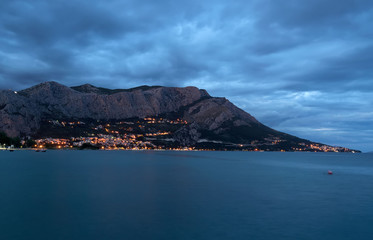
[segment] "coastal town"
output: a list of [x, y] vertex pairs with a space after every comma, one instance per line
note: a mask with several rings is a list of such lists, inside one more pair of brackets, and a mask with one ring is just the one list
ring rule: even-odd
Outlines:
[[[348, 148], [330, 146], [321, 144], [311, 143], [300, 143], [295, 147], [288, 148], [285, 140], [275, 137], [268, 137], [261, 140], [255, 140], [245, 144], [227, 142], [205, 139], [199, 139], [195, 145], [191, 146], [180, 145], [174, 138], [175, 132], [181, 127], [189, 125], [187, 121], [179, 118], [173, 119], [163, 118], [148, 117], [139, 119], [128, 119], [124, 121], [107, 121], [95, 120], [97, 121], [48, 120], [43, 123], [41, 131], [43, 134], [37, 138], [33, 139], [34, 143], [33, 148], [38, 149], [86, 149], [109, 150], [181, 150], [185, 151], [198, 150], [228, 150], [251, 151], [300, 151], [323, 152], [347, 152]], [[70, 136], [65, 136], [68, 131]]]
[[307, 141], [294, 144], [289, 144], [287, 140], [274, 136], [266, 137], [260, 140], [254, 140], [247, 143], [239, 143], [227, 142], [205, 138], [198, 139], [193, 145], [180, 144], [175, 137], [180, 129], [189, 125], [186, 120], [178, 118], [173, 119], [158, 117], [146, 117], [142, 118], [127, 119], [122, 121], [92, 120], [88, 119], [84, 120], [64, 120], [58, 119], [46, 120], [42, 122], [39, 132], [33, 137], [25, 137], [15, 144], [0, 144], [0, 150], [12, 149], [16, 148], [41, 150], [50, 149], [71, 149], [112, 150], [165, 150], [188, 151], [214, 151], [218, 150], [225, 151], [281, 151], [279, 152], [292, 151], [325, 152], [351, 152], [348, 148], [330, 146]]
[[[181, 151], [202, 150], [208, 151], [221, 150], [229, 150], [225, 149], [186, 147], [168, 147], [156, 145], [149, 140], [147, 141], [138, 140], [136, 139], [145, 137], [141, 134], [137, 135], [125, 135], [122, 137], [116, 137], [112, 135], [106, 135], [100, 134], [96, 137], [73, 137], [68, 139], [60, 138], [48, 138], [36, 139], [34, 147], [36, 149], [43, 149], [47, 148], [52, 149], [89, 149], [112, 150], [177, 150]], [[293, 148], [292, 151], [326, 152], [348, 152], [347, 148], [314, 144], [310, 144], [303, 147]], [[269, 143], [265, 144], [231, 144], [229, 148], [236, 147], [234, 150], [251, 151], [270, 151], [268, 146], [273, 146], [277, 143]], [[281, 149], [276, 151], [284, 152], [288, 150]], [[161, 133], [165, 135], [168, 133]]]

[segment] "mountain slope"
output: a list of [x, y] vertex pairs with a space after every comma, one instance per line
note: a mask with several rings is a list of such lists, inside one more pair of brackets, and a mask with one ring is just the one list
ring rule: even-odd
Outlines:
[[[48, 132], [46, 128], [40, 129], [41, 123], [50, 120], [69, 119], [95, 121], [106, 121], [131, 119], [135, 118], [140, 119], [147, 117], [156, 117], [168, 119], [177, 119], [189, 124], [168, 126], [174, 142], [183, 146], [193, 146], [207, 142], [219, 142], [228, 145], [254, 145], [259, 143], [268, 146], [275, 144], [280, 147], [284, 146], [288, 149], [295, 149], [299, 146], [310, 144], [310, 141], [298, 138], [272, 129], [262, 124], [249, 114], [240, 109], [224, 98], [211, 97], [206, 91], [193, 87], [178, 88], [174, 87], [145, 86], [129, 89], [110, 89], [100, 88], [87, 84], [70, 88], [55, 82], [46, 82], [18, 92], [6, 91], [0, 91], [0, 131], [5, 131], [9, 136], [43, 135], [43, 131]], [[153, 125], [152, 132], [156, 131]], [[67, 137], [70, 132], [66, 132]]]
[[104, 89], [91, 86], [87, 90], [86, 85], [74, 89], [85, 90], [81, 92], [54, 82], [47, 82], [19, 92], [19, 94], [42, 107], [42, 115], [46, 116], [78, 118], [111, 119], [122, 119], [136, 117], [154, 116], [163, 113], [177, 110], [181, 107], [192, 103], [198, 100], [202, 97], [208, 96], [207, 92], [194, 87], [180, 88], [169, 88], [161, 87], [140, 89], [135, 89], [131, 91], [121, 91], [110, 94], [104, 94]]
[[137, 117], [155, 116], [164, 113], [176, 111], [183, 107], [206, 97], [210, 97], [205, 90], [200, 90], [194, 87], [179, 88], [167, 87], [141, 87], [128, 90], [117, 91], [113, 93], [109, 89], [97, 88], [91, 85], [86, 85], [70, 88], [55, 82], [46, 82], [18, 92], [18, 94], [11, 91], [0, 91], [0, 130], [5, 131], [8, 135], [13, 136], [24, 134], [28, 135], [33, 134], [38, 127], [41, 119], [52, 118], [80, 118], [103, 119], [123, 119]]

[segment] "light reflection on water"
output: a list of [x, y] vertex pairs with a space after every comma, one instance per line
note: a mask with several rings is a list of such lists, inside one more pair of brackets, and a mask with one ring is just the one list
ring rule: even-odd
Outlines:
[[[0, 239], [167, 239], [371, 239], [373, 232], [371, 225], [373, 221], [373, 154], [294, 153], [217, 152], [93, 151], [51, 151], [40, 153], [24, 152], [0, 152]], [[328, 175], [327, 170], [332, 170], [334, 174]]]

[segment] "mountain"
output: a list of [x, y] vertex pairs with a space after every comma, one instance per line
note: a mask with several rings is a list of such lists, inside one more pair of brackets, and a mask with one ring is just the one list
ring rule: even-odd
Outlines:
[[[0, 130], [13, 137], [18, 136], [32, 136], [45, 137], [64, 134], [68, 137], [77, 134], [95, 134], [90, 130], [98, 128], [94, 123], [107, 124], [135, 118], [139, 126], [135, 128], [124, 125], [117, 126], [118, 130], [129, 129], [133, 132], [149, 134], [159, 132], [161, 129], [171, 134], [171, 143], [182, 146], [206, 146], [210, 147], [223, 146], [233, 146], [234, 150], [238, 146], [249, 149], [260, 146], [259, 149], [276, 150], [282, 149], [289, 150], [305, 149], [313, 144], [316, 150], [326, 148], [330, 150], [329, 146], [312, 142], [274, 130], [262, 124], [249, 114], [235, 106], [225, 98], [212, 97], [205, 90], [194, 87], [176, 88], [177, 87], [143, 86], [130, 89], [109, 89], [96, 87], [88, 84], [72, 87], [68, 87], [55, 82], [46, 82], [18, 92], [8, 91], [0, 91]], [[80, 120], [90, 123], [90, 127], [75, 127], [57, 129], [56, 121]], [[150, 125], [149, 121], [143, 121], [147, 118], [154, 118]], [[163, 142], [170, 141], [170, 138], [163, 138]], [[158, 126], [153, 122], [157, 119]]]
[[181, 88], [142, 87], [129, 90], [116, 90], [112, 91], [98, 88], [88, 85], [70, 88], [55, 82], [46, 82], [18, 92], [8, 91], [0, 91], [0, 129], [4, 131], [11, 136], [23, 134], [29, 135], [34, 133], [39, 128], [41, 120], [45, 118], [81, 118], [104, 119], [124, 119], [134, 117], [142, 117], [156, 115], [177, 110], [202, 98], [208, 96], [207, 92], [193, 87]]

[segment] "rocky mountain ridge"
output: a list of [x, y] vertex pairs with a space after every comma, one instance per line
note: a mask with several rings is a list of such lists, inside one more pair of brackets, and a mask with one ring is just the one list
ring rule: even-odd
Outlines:
[[41, 121], [55, 119], [88, 119], [102, 121], [122, 120], [132, 118], [161, 117], [182, 119], [188, 123], [175, 130], [172, 134], [173, 140], [184, 146], [190, 146], [202, 141], [224, 142], [231, 144], [251, 144], [258, 141], [279, 142], [295, 149], [300, 144], [306, 145], [312, 142], [298, 138], [272, 129], [262, 124], [249, 114], [235, 106], [225, 98], [212, 97], [205, 90], [194, 87], [179, 88], [175, 87], [145, 86], [129, 89], [108, 89], [96, 87], [88, 84], [74, 87], [68, 87], [56, 82], [46, 82], [18, 92], [8, 91], [0, 91], [0, 130], [11, 136], [32, 136], [39, 132]]
[[55, 82], [46, 82], [18, 92], [8, 91], [0, 91], [0, 129], [4, 131], [11, 136], [15, 136], [21, 134], [32, 134], [38, 127], [38, 122], [44, 118], [80, 118], [105, 119], [123, 119], [135, 117], [157, 116], [163, 114], [180, 111], [181, 108], [188, 106], [182, 117], [191, 122], [197, 122], [210, 129], [215, 129], [219, 127], [221, 123], [228, 119], [239, 118], [235, 121], [235, 125], [246, 124], [253, 122], [258, 123], [252, 116], [237, 108], [227, 100], [223, 98], [212, 98], [206, 91], [193, 87], [178, 88], [172, 87], [151, 87], [145, 86], [127, 90], [108, 90], [90, 85], [84, 85], [70, 88]]

